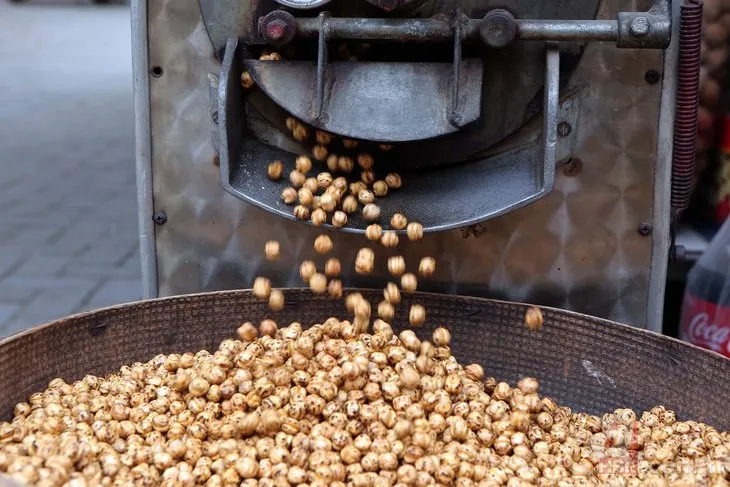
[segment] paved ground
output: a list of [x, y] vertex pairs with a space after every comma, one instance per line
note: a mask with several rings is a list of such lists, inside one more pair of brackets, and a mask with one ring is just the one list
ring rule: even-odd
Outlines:
[[137, 299], [141, 294], [139, 259], [137, 252], [137, 228], [133, 142], [133, 121], [129, 15], [126, 7], [32, 1], [18, 6], [0, 2], [0, 337], [55, 318], [91, 308]]

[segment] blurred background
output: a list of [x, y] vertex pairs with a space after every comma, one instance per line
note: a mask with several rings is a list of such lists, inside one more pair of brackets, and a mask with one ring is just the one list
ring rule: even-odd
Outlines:
[[129, 6], [123, 3], [58, 0], [31, 0], [16, 2], [0, 1], [0, 201], [0, 337], [61, 316], [106, 305], [138, 299], [141, 295], [136, 206]]

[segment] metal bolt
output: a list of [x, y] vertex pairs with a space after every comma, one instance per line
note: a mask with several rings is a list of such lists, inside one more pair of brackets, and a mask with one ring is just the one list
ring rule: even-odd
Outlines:
[[288, 12], [281, 10], [274, 10], [259, 19], [259, 32], [266, 42], [278, 46], [282, 46], [290, 42], [295, 38], [297, 29], [295, 18]]
[[559, 136], [564, 137], [568, 136], [572, 131], [572, 128], [570, 124], [564, 121], [558, 124], [557, 128], [557, 132]]
[[274, 40], [279, 40], [284, 37], [286, 33], [287, 25], [281, 20], [277, 19], [270, 22], [266, 25], [266, 32], [269, 39]]
[[563, 174], [567, 177], [575, 177], [581, 172], [583, 163], [581, 159], [576, 157], [572, 157], [563, 167]]
[[661, 75], [657, 70], [653, 69], [649, 69], [645, 74], [645, 78], [646, 82], [653, 85], [659, 82], [661, 78]]
[[491, 48], [503, 48], [510, 44], [516, 38], [517, 30], [517, 25], [514, 17], [509, 11], [501, 9], [496, 9], [487, 13], [480, 26], [480, 35], [484, 43]]
[[645, 36], [649, 33], [651, 26], [649, 21], [647, 17], [641, 16], [636, 16], [631, 22], [629, 26], [630, 33], [636, 37], [641, 37]]
[[158, 211], [153, 214], [153, 222], [159, 225], [165, 224], [167, 221], [167, 216], [165, 212], [163, 211]]
[[653, 226], [648, 223], [644, 222], [639, 225], [638, 231], [641, 236], [647, 236], [651, 234], [653, 231]]

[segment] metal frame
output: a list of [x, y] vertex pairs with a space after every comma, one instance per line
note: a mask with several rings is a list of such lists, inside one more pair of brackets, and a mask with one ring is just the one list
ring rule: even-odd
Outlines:
[[142, 297], [151, 298], [158, 296], [155, 228], [153, 218], [152, 154], [150, 114], [149, 66], [147, 0], [131, 0], [131, 15], [134, 85], [135, 127], [135, 144], [139, 237], [142, 277]]
[[[664, 303], [671, 239], [671, 184], [655, 184], [654, 192], [653, 234], [651, 268], [647, 308], [647, 329], [661, 333], [663, 328]], [[677, 65], [679, 52], [679, 22], [674, 22], [672, 32], [673, 41], [664, 54], [662, 93], [660, 104], [658, 138], [655, 161], [656, 180], [671, 181], [672, 168], [676, 94], [678, 77]], [[674, 19], [678, 18], [682, 2], [675, 1], [672, 6]]]

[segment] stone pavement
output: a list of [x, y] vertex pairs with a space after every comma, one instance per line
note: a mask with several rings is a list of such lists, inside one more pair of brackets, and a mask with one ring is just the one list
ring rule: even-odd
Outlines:
[[35, 1], [13, 6], [0, 0], [0, 337], [49, 320], [88, 309], [138, 299], [141, 294], [134, 165], [132, 84], [129, 15], [127, 7]]

